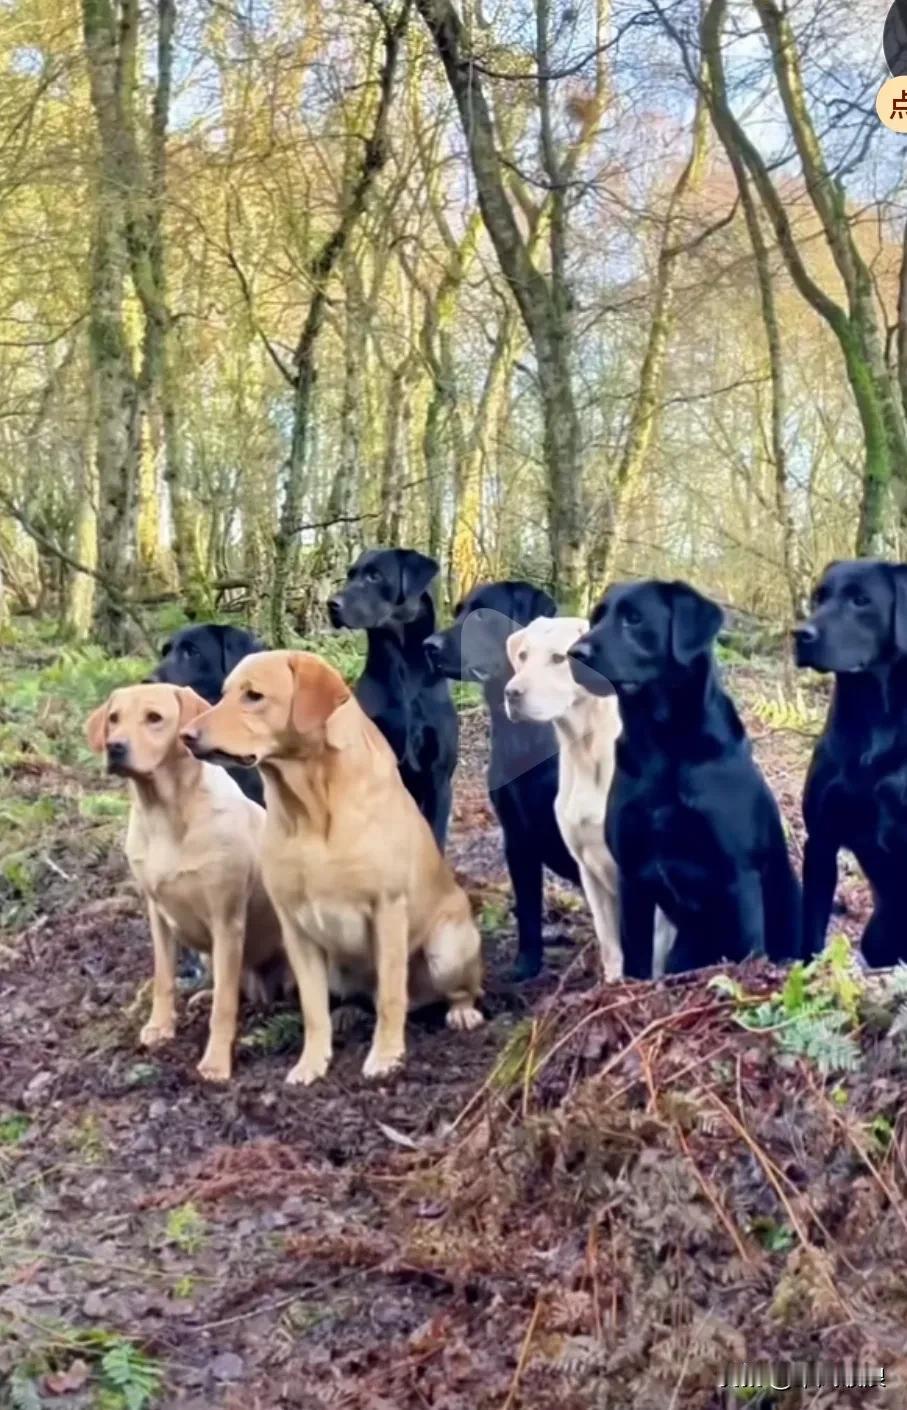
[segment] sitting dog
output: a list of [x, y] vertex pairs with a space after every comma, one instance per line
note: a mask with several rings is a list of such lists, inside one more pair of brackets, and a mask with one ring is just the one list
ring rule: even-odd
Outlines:
[[[182, 628], [163, 644], [160, 661], [148, 680], [192, 689], [208, 703], [213, 704], [219, 700], [225, 679], [236, 664], [249, 653], [264, 650], [263, 646], [250, 632], [233, 626], [211, 623]], [[248, 798], [263, 804], [263, 789], [261, 779], [255, 770], [227, 770]]]
[[338, 672], [316, 656], [303, 652], [273, 651], [245, 657], [228, 678], [221, 703], [185, 726], [182, 737], [197, 756], [221, 758], [262, 769], [268, 813], [262, 852], [263, 880], [280, 917], [285, 949], [297, 981], [305, 1028], [304, 1051], [286, 1080], [307, 1085], [325, 1074], [333, 1051], [328, 999], [330, 968], [339, 969], [347, 993], [374, 993], [378, 1020], [363, 1072], [368, 1078], [387, 1074], [403, 1060], [406, 1007], [447, 999], [449, 1027], [469, 1030], [483, 1021], [475, 1005], [481, 982], [480, 940], [465, 892], [456, 884], [417, 805], [403, 784], [391, 747], [363, 711]]
[[427, 589], [438, 571], [438, 564], [430, 557], [410, 549], [376, 549], [363, 551], [349, 570], [344, 588], [327, 602], [331, 625], [367, 631], [367, 660], [354, 692], [365, 713], [374, 721], [393, 749], [405, 784], [432, 829], [439, 847], [444, 850], [452, 796], [451, 782], [458, 756], [458, 719], [446, 679], [431, 668], [424, 649], [425, 640], [435, 629], [435, 608]]
[[[615, 747], [621, 724], [616, 695], [593, 696], [573, 679], [567, 652], [590, 628], [586, 619], [567, 617], [540, 617], [507, 639], [507, 652], [515, 673], [505, 688], [506, 711], [512, 721], [552, 722], [559, 742], [559, 779], [554, 811], [563, 837], [578, 866], [582, 885], [591, 911], [606, 981], [618, 980], [623, 974], [623, 953], [620, 945], [617, 867], [604, 839], [605, 814], [615, 766]], [[654, 974], [661, 975], [675, 932], [660, 910], [656, 910]]]
[[87, 720], [86, 733], [93, 751], [106, 754], [108, 772], [127, 777], [132, 802], [125, 845], [129, 865], [146, 901], [155, 954], [151, 1016], [139, 1035], [143, 1045], [153, 1047], [174, 1038], [177, 943], [211, 954], [213, 962], [213, 1001], [208, 1044], [197, 1070], [204, 1079], [221, 1081], [230, 1078], [241, 979], [265, 982], [284, 967], [279, 922], [262, 884], [259, 857], [265, 821], [264, 810], [245, 796], [224, 770], [196, 760], [180, 740], [180, 731], [209, 707], [191, 688], [143, 684], [116, 690]]
[[596, 607], [590, 631], [568, 651], [575, 680], [594, 694], [616, 688], [624, 727], [616, 745], [616, 768], [606, 814], [606, 839], [620, 870], [621, 943], [626, 974], [645, 979], [652, 974], [654, 913], [658, 905], [679, 930], [667, 962], [668, 973], [767, 952], [773, 960], [788, 960], [800, 954], [800, 891], [789, 859], [778, 807], [754, 761], [747, 736], [733, 704], [720, 685], [711, 649], [722, 622], [722, 610], [687, 584], [653, 581], [612, 586]]
[[515, 977], [520, 980], [534, 977], [541, 969], [543, 947], [542, 928], [543, 866], [578, 886], [580, 880], [578, 868], [560, 833], [554, 809], [558, 785], [557, 739], [550, 723], [513, 723], [505, 709], [505, 687], [512, 673], [505, 643], [514, 630], [541, 616], [554, 617], [557, 606], [547, 593], [523, 581], [506, 581], [475, 588], [457, 608], [452, 626], [429, 637], [424, 645], [436, 669], [449, 678], [481, 683], [490, 716], [491, 740], [488, 779], [489, 796], [503, 830], [506, 860], [515, 896], [518, 939]]
[[815, 748], [805, 784], [802, 810], [807, 832], [804, 854], [804, 947], [810, 956], [823, 948], [837, 880], [837, 854], [842, 847], [851, 851], [868, 879], [874, 895], [874, 912], [862, 936], [863, 957], [873, 966], [888, 966], [907, 958], [905, 919], [907, 900], [907, 815], [902, 807], [907, 756], [907, 566], [871, 561], [835, 562], [826, 569], [813, 593], [811, 617], [794, 632], [796, 665], [836, 675], [825, 729]]

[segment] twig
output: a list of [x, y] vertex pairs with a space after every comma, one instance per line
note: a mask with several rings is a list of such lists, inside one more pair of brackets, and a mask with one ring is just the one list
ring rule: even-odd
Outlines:
[[153, 648], [153, 644], [141, 617], [127, 597], [103, 574], [96, 569], [79, 561], [37, 527], [25, 512], [6, 494], [0, 492], [0, 508], [16, 521], [30, 538], [63, 563], [73, 571], [91, 578], [100, 585], [113, 603], [131, 619], [148, 647]]
[[[774, 1190], [785, 1209], [787, 1216], [803, 1247], [809, 1253], [815, 1252], [815, 1248], [784, 1191], [777, 1176], [776, 1167], [759, 1143], [751, 1135], [747, 1128], [735, 1115], [723, 1100], [712, 1090], [709, 1095], [738, 1134], [744, 1141], [761, 1166]], [[848, 1310], [832, 1279], [822, 1265], [818, 1264], [819, 1272], [833, 1296], [844, 1313], [849, 1316]]]
[[542, 1303], [541, 1294], [539, 1294], [523, 1341], [517, 1366], [515, 1372], [503, 1410], [510, 1410], [514, 1402], [522, 1375], [527, 1364], [532, 1341], [541, 1310]]
[[380, 1263], [369, 1269], [347, 1268], [341, 1273], [308, 1288], [297, 1288], [294, 1292], [263, 1306], [257, 1306], [229, 1317], [202, 1324], [191, 1324], [195, 1332], [207, 1332], [236, 1324], [258, 1316], [280, 1310], [294, 1302], [306, 1300], [364, 1271], [366, 1274], [380, 1272], [384, 1264]]
[[42, 854], [42, 859], [44, 863], [64, 881], [70, 882], [74, 879], [57, 864], [53, 860], [50, 856]]
[[[625, 1058], [645, 1039], [661, 1029], [670, 1027], [686, 1017], [698, 1017], [706, 1014], [711, 1015], [726, 1007], [724, 1003], [711, 1003], [680, 1010], [654, 1020], [638, 1033], [632, 1041], [613, 1056], [595, 1075], [598, 1080]], [[538, 1072], [540, 1072], [562, 1047], [584, 1026], [595, 1018], [635, 1001], [639, 997], [634, 994], [623, 1002], [593, 1011], [577, 1022], [571, 1030], [553, 1046], [539, 1063]]]
[[905, 1229], [907, 1229], [907, 1220], [901, 1206], [902, 1202], [896, 1190], [889, 1187], [884, 1177], [846, 1122], [821, 1090], [810, 1080], [810, 1087], [836, 1123], [842, 1128], [856, 1151], [874, 1179], [887, 1198], [892, 1209]]
[[742, 1260], [750, 1267], [756, 1266], [754, 1260], [744, 1244], [739, 1232], [730, 1216], [725, 1210], [707, 1178], [700, 1170], [691, 1152], [683, 1130], [677, 1122], [676, 1128], [681, 1147], [690, 1162], [695, 1176], [702, 1190], [733, 1242]]

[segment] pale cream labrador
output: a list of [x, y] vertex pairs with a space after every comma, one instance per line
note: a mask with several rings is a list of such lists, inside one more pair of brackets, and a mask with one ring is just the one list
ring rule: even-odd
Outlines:
[[[567, 657], [568, 649], [590, 628], [587, 620], [573, 617], [538, 618], [509, 637], [506, 648], [514, 673], [505, 690], [505, 706], [510, 719], [553, 723], [559, 743], [559, 777], [555, 812], [564, 841], [577, 863], [599, 945], [605, 978], [613, 981], [623, 974], [623, 957], [621, 949], [617, 867], [604, 840], [604, 819], [615, 766], [615, 748], [621, 725], [616, 696], [594, 697], [574, 681]], [[659, 909], [655, 918], [653, 971], [660, 976], [677, 931]]]
[[261, 878], [260, 854], [265, 823], [264, 809], [246, 797], [223, 768], [197, 760], [180, 740], [180, 730], [208, 708], [208, 703], [189, 688], [160, 684], [144, 684], [117, 689], [88, 719], [85, 732], [94, 751], [106, 754], [108, 771], [127, 778], [131, 801], [125, 849], [130, 868], [145, 897], [154, 950], [154, 971], [151, 1014], [139, 1037], [143, 1045], [151, 1048], [174, 1038], [176, 1026], [176, 961], [179, 942], [211, 956], [213, 964], [213, 998], [208, 1043], [197, 1070], [207, 1080], [227, 1080], [231, 1075], [240, 988], [244, 978], [251, 983], [284, 967], [280, 925]]

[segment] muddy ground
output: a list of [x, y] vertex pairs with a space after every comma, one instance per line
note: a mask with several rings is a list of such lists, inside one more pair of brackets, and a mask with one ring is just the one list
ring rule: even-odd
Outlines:
[[[450, 856], [475, 905], [487, 944], [486, 1026], [475, 1035], [450, 1034], [432, 1014], [411, 1021], [406, 1069], [388, 1083], [368, 1086], [359, 1075], [370, 1031], [367, 1015], [340, 1039], [330, 1077], [309, 1092], [282, 1085], [300, 1043], [296, 1014], [245, 1013], [234, 1079], [225, 1090], [205, 1086], [193, 1072], [205, 1040], [206, 1011], [187, 1014], [173, 1048], [150, 1056], [136, 1046], [151, 952], [145, 922], [116, 847], [81, 851], [77, 833], [55, 837], [35, 916], [0, 952], [0, 1404], [180, 1410], [311, 1410], [328, 1406], [382, 1410], [479, 1410], [651, 1403], [605, 1398], [604, 1389], [581, 1389], [569, 1369], [542, 1376], [527, 1351], [538, 1323], [540, 1294], [507, 1257], [460, 1260], [454, 1231], [450, 1257], [413, 1253], [445, 1223], [452, 1187], [431, 1182], [432, 1163], [454, 1148], [464, 1170], [474, 1157], [461, 1144], [500, 1056], [549, 1002], [583, 1005], [597, 983], [591, 929], [579, 896], [551, 886], [547, 923], [549, 966], [543, 979], [515, 990], [507, 977], [515, 940], [500, 846], [483, 787], [485, 725], [480, 711], [465, 715]], [[799, 851], [798, 795], [811, 740], [798, 724], [765, 725], [766, 709], [748, 719]], [[91, 772], [20, 762], [8, 770], [7, 791], [72, 799], [99, 787]], [[854, 933], [865, 913], [866, 892], [850, 871], [839, 928]], [[122, 1337], [141, 1351], [134, 1382], [103, 1360]], [[495, 1148], [486, 1131], [473, 1163], [488, 1176]], [[766, 695], [760, 680], [742, 672], [737, 682], [742, 699]], [[663, 1407], [724, 1403], [707, 1396], [663, 1401]], [[611, 991], [636, 995], [655, 986], [627, 986]], [[587, 1326], [576, 1311], [572, 1333]]]

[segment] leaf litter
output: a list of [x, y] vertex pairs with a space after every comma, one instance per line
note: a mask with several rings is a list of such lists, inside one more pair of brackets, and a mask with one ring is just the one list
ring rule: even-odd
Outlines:
[[[907, 1149], [902, 1111], [907, 1058], [900, 976], [862, 981], [852, 1003], [846, 947], [835, 971], [791, 978], [753, 961], [717, 985], [709, 972], [661, 984], [598, 985], [590, 925], [574, 898], [555, 894], [546, 917], [553, 963], [544, 978], [515, 992], [506, 977], [515, 938], [498, 839], [483, 796], [481, 720], [468, 718], [451, 857], [480, 914], [489, 949], [488, 1025], [468, 1038], [447, 1032], [438, 1014], [413, 1018], [405, 1070], [376, 1089], [362, 1082], [363, 1031], [342, 1039], [329, 1079], [305, 1094], [282, 1087], [290, 1055], [241, 1045], [231, 1086], [208, 1088], [193, 1073], [204, 1039], [204, 1014], [188, 1014], [175, 1045], [148, 1062], [137, 1049], [130, 1002], [151, 961], [144, 920], [126, 891], [110, 906], [111, 861], [85, 875], [85, 903], [42, 916], [3, 968], [0, 1014], [0, 1119], [16, 1118], [0, 1151], [0, 1376], [47, 1402], [89, 1407], [95, 1393], [76, 1356], [54, 1353], [56, 1328], [86, 1328], [86, 1298], [104, 1320], [97, 1334], [124, 1337], [162, 1369], [153, 1404], [164, 1410], [426, 1410], [589, 1410], [593, 1407], [711, 1410], [727, 1403], [717, 1385], [726, 1363], [746, 1359], [837, 1361], [850, 1356], [886, 1369], [885, 1387], [802, 1399], [813, 1407], [902, 1406], [907, 1359]], [[798, 729], [768, 729], [756, 714], [756, 748], [798, 842], [797, 790], [809, 741]], [[166, 1237], [168, 1214], [190, 1206], [203, 1215], [205, 1238], [176, 1245]], [[865, 888], [845, 879], [842, 935], [856, 934], [866, 912]], [[845, 1025], [849, 1049], [830, 1042]]]

